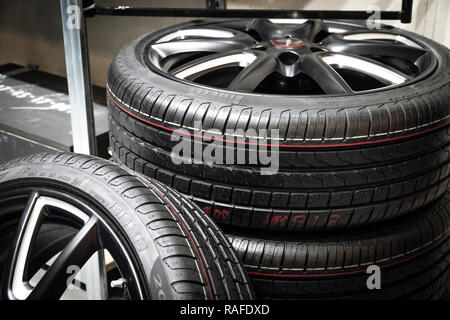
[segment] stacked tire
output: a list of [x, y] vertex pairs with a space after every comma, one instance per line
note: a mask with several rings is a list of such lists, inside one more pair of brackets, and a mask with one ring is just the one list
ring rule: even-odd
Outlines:
[[[175, 191], [152, 179], [148, 179], [124, 167], [96, 157], [78, 154], [54, 152], [23, 157], [0, 165], [0, 300], [49, 300], [91, 298], [85, 293], [92, 288], [80, 288], [78, 294], [68, 287], [71, 266], [80, 266], [77, 274], [96, 251], [107, 250], [113, 262], [109, 263], [108, 278], [97, 280], [101, 284], [108, 279], [123, 283], [104, 293], [104, 298], [115, 300], [251, 300], [255, 298], [252, 286], [244, 267], [223, 233], [211, 219], [203, 214], [200, 209]], [[41, 269], [46, 271], [44, 276], [38, 276]], [[29, 290], [21, 290], [21, 285]]]
[[[409, 84], [339, 95], [289, 95], [258, 93], [259, 87], [251, 92], [218, 89], [174, 77], [170, 67], [157, 69], [152, 62], [152, 46], [161, 42], [161, 38], [173, 40], [169, 35], [186, 30], [221, 27], [250, 35], [264, 43], [264, 32], [273, 26], [265, 20], [256, 19], [249, 22], [203, 20], [171, 27], [142, 37], [124, 47], [111, 63], [107, 85], [111, 146], [115, 160], [136, 171], [163, 182], [191, 199], [221, 225], [252, 278], [259, 298], [344, 299], [439, 298], [448, 288], [450, 197], [447, 191], [449, 184], [449, 147], [450, 55], [448, 49], [428, 39], [399, 29], [387, 28], [377, 32], [401, 35], [426, 49], [429, 62], [435, 60], [432, 70], [426, 75], [415, 77], [411, 71]], [[204, 151], [212, 140], [209, 135], [213, 130], [220, 133], [219, 141], [228, 142], [219, 152], [238, 152], [247, 148], [252, 142], [246, 135], [241, 143], [229, 134], [229, 129], [279, 130], [279, 137], [264, 144], [279, 158], [279, 170], [271, 175], [261, 175], [261, 164], [232, 164], [195, 162], [174, 164], [173, 148], [180, 142], [173, 136], [201, 136], [191, 144]], [[381, 270], [381, 290], [370, 290], [367, 285], [368, 267], [374, 265]], [[354, 24], [351, 32], [363, 32], [361, 25]], [[375, 45], [390, 47], [392, 43], [374, 41]], [[313, 42], [327, 43], [326, 37], [318, 40], [318, 34]], [[201, 131], [195, 130], [197, 120], [203, 125]], [[195, 158], [193, 153], [186, 158]]]

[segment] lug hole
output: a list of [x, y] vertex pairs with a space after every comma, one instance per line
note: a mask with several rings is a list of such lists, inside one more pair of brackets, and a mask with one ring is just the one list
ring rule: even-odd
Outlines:
[[323, 52], [326, 50], [316, 47], [312, 47], [310, 48], [311, 52]]
[[261, 36], [256, 30], [252, 29], [250, 30], [248, 30], [247, 33], [248, 34], [254, 39], [258, 42], [262, 41], [262, 37]]
[[283, 63], [286, 65], [291, 65], [298, 61], [299, 57], [297, 54], [290, 52], [283, 52], [285, 53], [281, 53], [278, 57], [282, 63]]

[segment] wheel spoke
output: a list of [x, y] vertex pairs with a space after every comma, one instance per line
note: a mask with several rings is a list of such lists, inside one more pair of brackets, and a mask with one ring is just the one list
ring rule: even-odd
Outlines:
[[28, 262], [33, 244], [41, 226], [42, 218], [43, 205], [39, 203], [39, 193], [34, 191], [31, 194], [23, 211], [11, 249], [8, 260], [5, 264], [4, 283], [7, 285], [3, 287], [8, 291], [7, 294], [10, 298], [19, 299], [23, 299], [27, 297], [31, 290], [26, 278], [25, 280], [25, 275], [28, 274]]
[[370, 40], [368, 41], [377, 40], [385, 40], [392, 41], [395, 43], [401, 43], [419, 49], [423, 49], [419, 44], [402, 35], [388, 33], [378, 32], [365, 32], [361, 33], [353, 33], [340, 36], [345, 40], [356, 41], [363, 41]]
[[323, 29], [323, 25], [322, 20], [314, 19], [316, 20], [308, 20], [304, 23], [298, 26], [297, 28], [293, 29], [290, 35], [292, 37], [296, 37], [312, 42], [319, 33]]
[[234, 30], [229, 30], [225, 28], [190, 28], [186, 29], [182, 29], [168, 34], [161, 38], [157, 40], [157, 43], [169, 42], [169, 41], [185, 39], [196, 39], [200, 38], [205, 39], [232, 38], [234, 37]]
[[346, 69], [356, 71], [365, 74], [374, 78], [386, 85], [394, 85], [401, 84], [408, 80], [410, 77], [395, 69], [371, 59], [347, 54], [334, 54], [323, 56], [323, 60], [329, 65], [342, 69]]
[[68, 276], [67, 272], [68, 266], [76, 266], [80, 268], [85, 264], [94, 253], [101, 249], [98, 232], [98, 220], [92, 217], [74, 237], [57, 258], [43, 277], [32, 291], [28, 297], [29, 300], [48, 299], [59, 299], [66, 289]]
[[353, 92], [352, 90], [342, 77], [328, 64], [317, 54], [309, 54], [302, 60], [299, 66], [301, 72], [305, 73], [309, 76], [323, 89], [325, 93], [330, 94], [336, 94], [349, 93]]
[[279, 38], [284, 38], [288, 36], [293, 37], [298, 37], [308, 41], [312, 41], [318, 33], [322, 30], [323, 24], [321, 20], [287, 19], [252, 19], [247, 27], [247, 30], [254, 30], [260, 35], [262, 42]]
[[250, 36], [243, 32], [224, 28], [192, 28], [194, 29], [179, 30], [160, 39], [151, 46], [151, 50], [159, 55], [163, 59], [169, 56], [182, 53], [197, 52], [223, 52], [226, 50], [236, 50], [249, 48], [255, 44], [255, 40]]
[[215, 70], [217, 70], [228, 67], [239, 66], [245, 68], [254, 61], [257, 57], [254, 53], [247, 53], [240, 51], [233, 51], [231, 52], [221, 53], [210, 55], [194, 60], [175, 69], [169, 73], [180, 79], [194, 80], [203, 75]]
[[249, 31], [256, 31], [260, 38], [261, 39], [257, 39], [261, 41], [266, 41], [278, 38], [284, 37], [285, 29], [267, 19], [253, 19], [249, 21], [249, 22], [246, 28], [248, 32]]
[[366, 56], [381, 56], [402, 58], [412, 62], [417, 61], [422, 56], [428, 52], [427, 50], [417, 47], [397, 42], [385, 42], [374, 40], [346, 40], [343, 38], [335, 35], [325, 39], [322, 45], [327, 50], [338, 53], [347, 53]]
[[229, 39], [211, 40], [201, 39], [190, 39], [186, 40], [180, 40], [163, 43], [156, 44], [152, 45], [152, 49], [159, 54], [161, 58], [165, 58], [169, 56], [181, 53], [192, 52], [221, 52], [225, 51], [241, 49], [245, 49], [251, 46], [251, 44], [242, 41]]
[[367, 29], [362, 29], [362, 25], [354, 22], [347, 21], [349, 22], [339, 21], [329, 20], [325, 22], [323, 22], [324, 26], [324, 31], [331, 34], [340, 33], [346, 33], [351, 31], [353, 32], [364, 31]]
[[251, 63], [243, 69], [229, 85], [227, 89], [232, 90], [243, 92], [252, 92], [260, 83], [265, 78], [270, 74], [276, 70], [277, 64], [276, 59], [264, 53], [260, 53], [258, 57]]

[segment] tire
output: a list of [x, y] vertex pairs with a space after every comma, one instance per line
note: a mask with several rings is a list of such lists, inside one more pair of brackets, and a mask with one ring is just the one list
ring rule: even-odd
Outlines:
[[[18, 194], [26, 193], [31, 189], [39, 189], [40, 194], [69, 194], [71, 198], [64, 196], [65, 201], [76, 206], [81, 202], [90, 207], [106, 225], [103, 229], [111, 228], [112, 232], [109, 237], [117, 237], [120, 241], [120, 247], [127, 252], [126, 268], [133, 268], [140, 296], [136, 293], [129, 296], [147, 299], [194, 299], [198, 300], [233, 299], [254, 299], [254, 293], [245, 270], [224, 235], [213, 222], [196, 207], [178, 193], [156, 181], [145, 178], [105, 160], [89, 156], [66, 153], [51, 153], [34, 155], [12, 161], [0, 167], [0, 210], [1, 266], [4, 271], [1, 279], [5, 280], [7, 276], [6, 252], [13, 245], [20, 214], [24, 209], [24, 204], [18, 203]], [[50, 211], [50, 220], [43, 225], [33, 249], [44, 256], [30, 259], [38, 262], [35, 267], [39, 265], [64, 247], [68, 240], [60, 233], [65, 230], [66, 235], [77, 231], [73, 223], [69, 224], [58, 212]], [[4, 281], [1, 286], [3, 293], [8, 284]], [[107, 243], [106, 237], [101, 241]]]
[[[233, 229], [227, 230], [229, 239], [251, 275], [258, 297], [274, 299], [284, 298], [301, 299], [425, 299], [438, 298], [448, 290], [449, 281], [450, 217], [450, 194], [448, 191], [442, 199], [406, 217], [374, 227], [349, 230], [344, 233], [336, 232], [318, 236], [316, 233], [284, 236], [279, 233], [258, 232], [246, 233]], [[371, 264], [380, 267], [381, 283], [381, 290], [369, 290], [366, 283], [371, 273], [365, 271]]]
[[[335, 96], [294, 96], [233, 92], [172, 78], [151, 66], [147, 60], [148, 49], [153, 40], [175, 29], [221, 25], [223, 21], [202, 20], [171, 27], [143, 36], [124, 47], [112, 62], [108, 73], [107, 98], [110, 114], [111, 142], [116, 160], [139, 172], [166, 183], [192, 199], [219, 223], [268, 230], [300, 231], [344, 229], [387, 220], [409, 213], [426, 205], [444, 193], [449, 180], [449, 132], [450, 69], [449, 50], [433, 41], [407, 31], [385, 27], [382, 32], [394, 32], [411, 38], [431, 51], [437, 60], [437, 66], [431, 74], [407, 86], [397, 86], [383, 90]], [[280, 129], [279, 149], [280, 169], [273, 175], [260, 175], [260, 165], [187, 164], [175, 165], [170, 156], [178, 140], [172, 140], [172, 134], [183, 130], [192, 136], [195, 121], [201, 121], [204, 130], [219, 130], [222, 139], [227, 139], [226, 129]], [[238, 150], [241, 146], [236, 144], [223, 148]], [[203, 149], [207, 144], [207, 138], [202, 144]]]
[[[229, 225], [281, 231], [301, 231], [342, 229], [375, 223], [406, 214], [429, 203], [444, 193], [449, 182], [448, 142], [444, 142], [444, 147], [411, 160], [405, 160], [384, 166], [385, 171], [381, 172], [372, 168], [357, 170], [318, 172], [315, 178], [311, 173], [308, 180], [302, 178], [303, 173], [281, 172], [264, 182], [267, 187], [255, 189], [249, 186], [262, 178], [254, 171], [246, 174], [242, 169], [231, 170], [221, 166], [205, 167], [192, 165], [178, 166], [171, 162], [169, 153], [153, 146], [132, 134], [110, 117], [110, 139], [115, 161], [123, 164], [136, 171], [158, 180], [176, 189], [195, 202], [216, 221], [223, 225]], [[233, 182], [223, 183], [213, 181], [214, 176], [246, 182], [243, 186], [236, 186]], [[424, 142], [447, 140], [447, 132], [440, 132], [440, 136], [426, 136]], [[378, 178], [379, 182], [372, 185], [363, 185], [351, 186], [352, 182], [356, 184]], [[277, 183], [289, 184], [292, 191], [284, 189], [272, 190]], [[436, 165], [424, 170], [422, 166], [432, 163]], [[191, 172], [198, 172], [200, 177], [191, 177]], [[315, 192], [310, 190], [324, 185], [324, 188]], [[304, 185], [292, 188], [295, 182]], [[417, 145], [418, 141], [410, 141]], [[340, 186], [340, 182], [347, 186]]]

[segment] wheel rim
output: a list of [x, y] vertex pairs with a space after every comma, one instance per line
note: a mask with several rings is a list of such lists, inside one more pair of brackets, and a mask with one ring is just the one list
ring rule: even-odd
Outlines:
[[[126, 280], [126, 287], [124, 294], [127, 298], [138, 299], [143, 299], [146, 294], [141, 286], [142, 277], [137, 270], [137, 264], [130, 246], [124, 238], [119, 235], [99, 210], [76, 196], [64, 191], [41, 188], [31, 188], [26, 190], [9, 192], [0, 196], [0, 220], [3, 225], [13, 225], [7, 221], [16, 220], [13, 240], [3, 263], [3, 270], [1, 292], [3, 299], [21, 300], [50, 299], [60, 299], [68, 287], [69, 267], [75, 266], [81, 269], [93, 254], [102, 250], [107, 250], [112, 256], [122, 278]], [[32, 276], [27, 273], [34, 244], [41, 228], [48, 220], [57, 221], [63, 225], [69, 225], [77, 230], [64, 247], [55, 257], [48, 269], [36, 284], [32, 286], [30, 282]]]
[[144, 61], [150, 69], [175, 80], [234, 92], [291, 95], [341, 95], [384, 90], [399, 86], [408, 85], [429, 75], [436, 68], [437, 60], [431, 49], [421, 41], [400, 33], [394, 29], [369, 30], [361, 25], [343, 22], [316, 20], [281, 20], [256, 19], [249, 21], [239, 20], [199, 23], [178, 27], [174, 26], [152, 35], [144, 55]]

